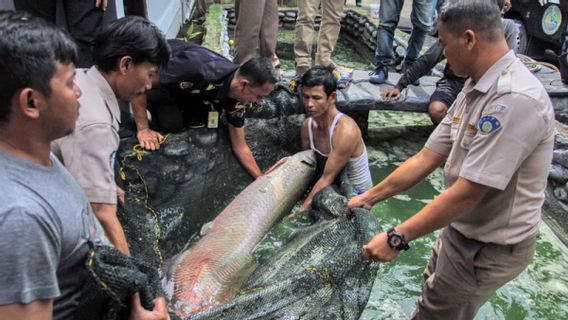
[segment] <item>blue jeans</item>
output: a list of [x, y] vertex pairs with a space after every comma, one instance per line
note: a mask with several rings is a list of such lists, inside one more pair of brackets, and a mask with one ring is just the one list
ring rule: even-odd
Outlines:
[[[377, 46], [375, 54], [375, 63], [377, 67], [385, 67], [392, 64], [393, 56], [393, 44], [394, 32], [399, 22], [401, 10], [405, 0], [381, 0], [380, 4], [379, 19], [380, 19], [377, 36]], [[420, 54], [426, 36], [432, 27], [435, 9], [437, 1], [429, 0], [414, 0], [412, 5], [411, 22], [413, 26], [408, 45], [406, 56], [403, 62], [409, 64], [417, 60]]]

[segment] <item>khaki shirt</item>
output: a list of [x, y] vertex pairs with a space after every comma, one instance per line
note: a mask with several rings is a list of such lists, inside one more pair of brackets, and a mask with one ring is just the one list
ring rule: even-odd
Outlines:
[[71, 173], [85, 192], [89, 201], [93, 203], [116, 204], [117, 198], [114, 171], [114, 157], [119, 145], [119, 131], [120, 112], [117, 99], [111, 87], [98, 70], [94, 66], [89, 69], [77, 69], [76, 82], [83, 94], [79, 99], [79, 115], [74, 133], [65, 137], [55, 140], [52, 144], [52, 151], [62, 162]]
[[542, 203], [552, 156], [554, 137], [554, 112], [550, 99], [538, 79], [510, 51], [490, 68], [476, 84], [470, 78], [445, 117], [426, 143], [426, 148], [448, 157], [444, 169], [446, 189], [460, 177], [492, 188], [478, 205], [463, 214], [451, 224], [468, 238], [505, 245], [514, 244], [536, 235], [540, 221]]

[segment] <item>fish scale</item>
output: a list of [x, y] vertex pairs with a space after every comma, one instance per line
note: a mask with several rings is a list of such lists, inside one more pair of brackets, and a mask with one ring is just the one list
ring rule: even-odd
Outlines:
[[191, 248], [178, 257], [173, 267], [170, 279], [174, 281], [174, 295], [172, 299], [176, 314], [184, 317], [230, 300], [237, 293], [245, 279], [253, 269], [252, 251], [270, 229], [285, 214], [289, 213], [293, 206], [304, 193], [315, 171], [315, 157], [312, 150], [307, 150], [289, 157], [271, 172], [257, 179], [246, 188], [215, 218], [208, 233]]

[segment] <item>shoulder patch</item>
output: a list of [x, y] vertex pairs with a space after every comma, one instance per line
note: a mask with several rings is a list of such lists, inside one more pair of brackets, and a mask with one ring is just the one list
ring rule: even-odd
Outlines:
[[500, 121], [496, 117], [489, 115], [490, 116], [485, 116], [481, 118], [478, 124], [479, 132], [482, 134], [490, 134], [498, 130], [502, 127]]

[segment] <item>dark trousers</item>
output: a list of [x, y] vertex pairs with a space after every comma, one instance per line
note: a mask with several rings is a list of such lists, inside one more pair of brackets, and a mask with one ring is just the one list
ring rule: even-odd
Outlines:
[[[79, 59], [76, 67], [87, 68], [93, 65], [92, 48], [95, 36], [101, 26], [103, 15], [102, 9], [95, 7], [95, 1], [89, 0], [63, 0], [63, 6], [67, 29], [78, 46], [79, 52]], [[23, 10], [40, 17], [55, 24], [56, 22], [56, 4], [57, 0], [14, 0], [14, 5], [17, 10]]]

